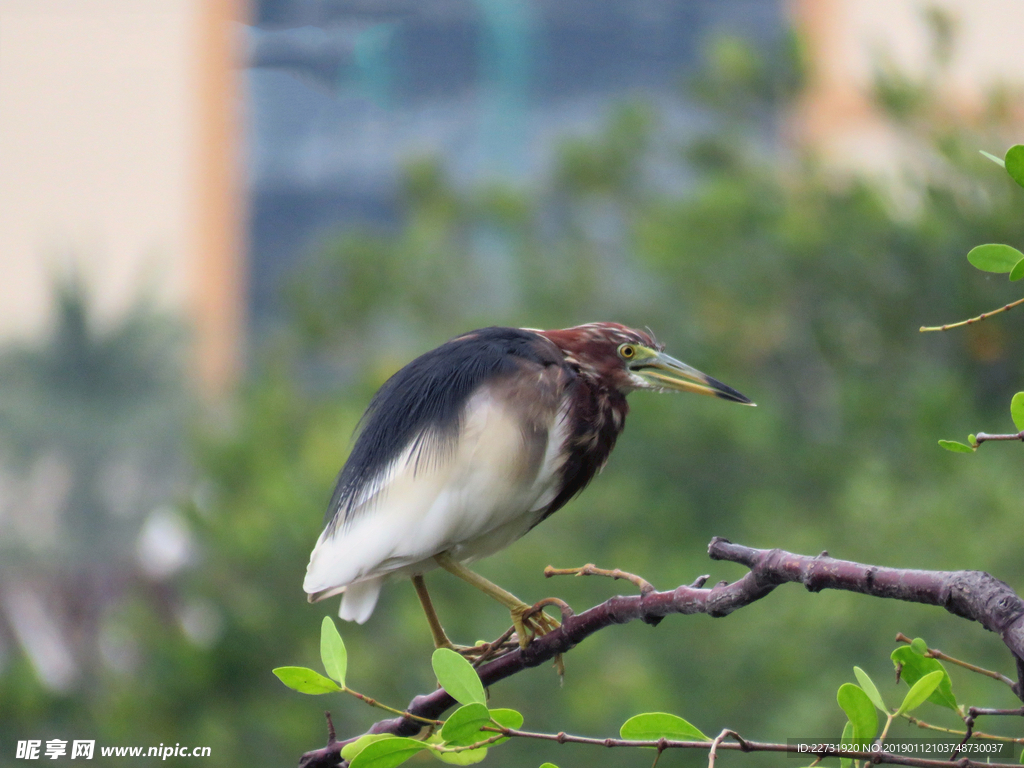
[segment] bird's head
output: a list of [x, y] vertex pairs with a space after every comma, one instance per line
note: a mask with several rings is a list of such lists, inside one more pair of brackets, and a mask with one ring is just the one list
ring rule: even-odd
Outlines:
[[579, 366], [581, 372], [594, 378], [606, 387], [615, 389], [625, 394], [638, 389], [691, 392], [708, 395], [743, 404], [754, 405], [752, 401], [734, 389], [666, 354], [663, 347], [649, 333], [614, 323], [593, 323], [566, 329], [541, 332], [561, 349], [567, 360]]

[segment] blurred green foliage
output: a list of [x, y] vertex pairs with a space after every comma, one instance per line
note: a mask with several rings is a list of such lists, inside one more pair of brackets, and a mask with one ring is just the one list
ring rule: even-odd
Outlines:
[[[886, 183], [838, 175], [764, 128], [792, 108], [801, 78], [798, 44], [769, 59], [736, 40], [722, 40], [710, 49], [711, 68], [692, 88], [705, 102], [713, 130], [683, 146], [645, 104], [625, 104], [596, 135], [566, 141], [549, 178], [525, 190], [499, 182], [468, 190], [455, 187], [433, 159], [410, 163], [403, 188], [406, 214], [398, 229], [343, 232], [309, 263], [290, 286], [291, 317], [268, 342], [227, 427], [202, 429], [193, 458], [200, 480], [185, 509], [201, 549], [201, 560], [165, 588], [215, 610], [222, 630], [206, 647], [189, 641], [176, 625], [142, 599], [125, 606], [144, 661], [132, 677], [108, 675], [76, 699], [24, 693], [0, 718], [2, 739], [35, 737], [44, 722], [56, 735], [209, 745], [219, 766], [288, 765], [327, 739], [322, 710], [331, 708], [341, 738], [363, 732], [379, 714], [343, 696], [302, 697], [286, 689], [269, 671], [275, 666], [315, 664], [321, 617], [336, 610], [336, 600], [308, 607], [301, 589], [303, 571], [354, 428], [373, 391], [406, 361], [460, 332], [489, 324], [555, 328], [601, 319], [651, 327], [670, 353], [752, 396], [758, 409], [734, 408], [707, 398], [634, 394], [628, 425], [606, 470], [586, 492], [512, 548], [480, 564], [480, 572], [528, 600], [556, 594], [580, 611], [625, 587], [602, 579], [543, 580], [543, 566], [599, 565], [633, 571], [665, 589], [710, 572], [713, 580], [737, 578], [743, 570], [705, 557], [710, 537], [901, 567], [987, 570], [1021, 590], [1019, 452], [1011, 445], [968, 459], [938, 450], [935, 439], [1003, 423], [1008, 397], [1021, 386], [1024, 341], [1013, 315], [956, 333], [921, 336], [917, 327], [957, 319], [1007, 301], [1008, 284], [970, 269], [962, 257], [979, 242], [1024, 243], [1020, 193], [977, 149], [997, 150], [998, 112], [986, 125], [957, 125], [928, 99], [900, 100], [892, 118], [928, 162], [911, 165], [896, 195]], [[670, 617], [659, 626], [631, 625], [602, 632], [569, 654], [564, 687], [550, 669], [520, 675], [491, 690], [491, 705], [522, 710], [529, 729], [612, 736], [629, 716], [651, 709], [679, 714], [708, 734], [727, 726], [758, 740], [838, 736], [846, 719], [834, 696], [853, 663], [872, 673], [887, 700], [895, 700], [888, 657], [896, 631], [925, 636], [946, 652], [1010, 673], [1009, 659], [999, 639], [936, 609], [834, 593], [811, 595], [791, 586], [725, 619]], [[390, 585], [366, 626], [343, 625], [350, 686], [397, 706], [433, 687], [430, 635], [409, 584]], [[458, 581], [436, 572], [426, 578], [450, 636], [463, 643], [500, 634], [508, 615]], [[513, 743], [489, 756], [489, 765], [592, 765], [588, 749]], [[1012, 696], [968, 680], [957, 685], [960, 702], [1012, 707]], [[602, 751], [605, 766], [636, 765], [635, 754]], [[4, 672], [3, 689], [28, 673], [17, 660]], [[728, 756], [736, 764], [768, 764], [750, 756]]]

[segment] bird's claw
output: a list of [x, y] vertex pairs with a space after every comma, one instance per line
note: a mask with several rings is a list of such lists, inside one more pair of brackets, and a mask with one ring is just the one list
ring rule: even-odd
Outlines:
[[518, 646], [514, 636], [514, 627], [511, 627], [496, 639], [490, 642], [480, 641], [473, 646], [461, 646], [455, 649], [461, 655], [471, 661], [473, 666], [477, 667], [512, 650]]
[[572, 609], [563, 601], [557, 598], [547, 598], [531, 606], [525, 605], [511, 609], [511, 613], [514, 629], [521, 648], [526, 648], [533, 639], [551, 633], [561, 627], [561, 622], [545, 613], [542, 609], [549, 605], [555, 605], [560, 608], [563, 620], [572, 615]]

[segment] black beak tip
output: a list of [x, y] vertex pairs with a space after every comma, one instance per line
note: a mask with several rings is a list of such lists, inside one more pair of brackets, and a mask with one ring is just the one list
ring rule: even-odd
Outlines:
[[731, 391], [727, 392], [716, 392], [717, 397], [728, 401], [751, 406], [756, 408], [756, 403], [755, 403], [740, 393], [735, 391]]
[[756, 407], [756, 403], [751, 400], [736, 390], [708, 376], [709, 383], [715, 390], [716, 397], [732, 402]]

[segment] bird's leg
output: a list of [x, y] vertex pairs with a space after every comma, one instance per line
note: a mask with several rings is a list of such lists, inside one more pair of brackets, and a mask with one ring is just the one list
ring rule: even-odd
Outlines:
[[441, 624], [425, 584], [424, 578], [420, 573], [412, 577], [412, 581], [430, 628], [435, 648], [445, 648], [453, 650], [464, 656], [473, 658], [475, 664], [494, 657], [499, 652], [505, 650], [506, 635], [491, 643], [482, 643], [472, 646], [465, 646], [457, 645], [451, 642]]
[[455, 560], [447, 552], [434, 556], [439, 566], [475, 587], [499, 602], [510, 610], [512, 621], [518, 636], [520, 646], [524, 648], [528, 645], [531, 633], [535, 636], [549, 633], [560, 626], [559, 622], [546, 614], [541, 610], [534, 611], [532, 606], [522, 601], [514, 595], [469, 569]]
[[446, 634], [434, 608], [422, 574], [412, 575], [412, 582], [428, 622], [434, 642], [436, 648], [447, 648], [457, 650]]

